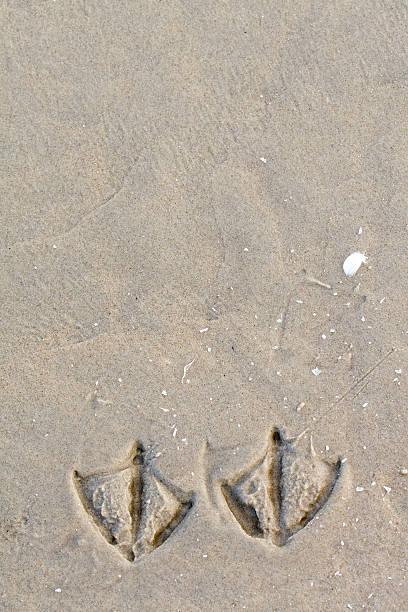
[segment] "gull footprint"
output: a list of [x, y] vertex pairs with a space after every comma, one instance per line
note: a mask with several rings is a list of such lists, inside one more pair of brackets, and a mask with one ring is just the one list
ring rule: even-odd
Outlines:
[[342, 467], [341, 459], [331, 463], [317, 456], [311, 443], [309, 451], [302, 450], [299, 446], [299, 440], [301, 436], [294, 440], [286, 440], [280, 430], [276, 428], [270, 433], [266, 451], [250, 469], [230, 479], [221, 482], [221, 491], [229, 509], [245, 533], [252, 537], [259, 538], [279, 546], [285, 545], [292, 536], [310, 522], [327, 502], [339, 478]]
[[76, 471], [73, 472], [73, 481], [80, 500], [89, 517], [107, 542], [113, 545], [130, 562], [137, 560], [154, 550], [166, 541], [187, 515], [193, 505], [193, 494], [186, 494], [172, 485], [163, 481], [153, 469], [142, 444], [136, 441], [125, 462], [111, 471], [95, 473], [83, 476]]

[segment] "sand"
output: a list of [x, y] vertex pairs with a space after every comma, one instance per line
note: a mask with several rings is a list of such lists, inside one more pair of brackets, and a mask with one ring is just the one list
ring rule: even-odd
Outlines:
[[[255, 612], [371, 610], [389, 612], [407, 609], [408, 589], [407, 315], [408, 6], [402, 1], [231, 2], [96, 0], [5, 0], [1, 5], [2, 62], [0, 91], [2, 146], [0, 228], [1, 364], [0, 609], [7, 611], [204, 611], [245, 610]], [[368, 257], [353, 278], [344, 276], [344, 258], [357, 251]]]

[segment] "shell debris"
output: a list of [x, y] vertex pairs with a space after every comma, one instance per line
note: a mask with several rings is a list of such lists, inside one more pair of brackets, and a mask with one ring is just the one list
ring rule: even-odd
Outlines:
[[354, 252], [349, 255], [345, 260], [343, 264], [343, 268], [344, 274], [348, 277], [353, 277], [356, 273], [360, 267], [362, 263], [367, 263], [367, 257], [363, 254], [359, 252]]
[[[187, 363], [184, 367], [183, 375], [181, 379], [181, 384], [184, 384], [184, 380], [189, 369], [194, 362], [195, 361], [195, 357], [191, 362]], [[188, 380], [187, 382], [189, 382]]]

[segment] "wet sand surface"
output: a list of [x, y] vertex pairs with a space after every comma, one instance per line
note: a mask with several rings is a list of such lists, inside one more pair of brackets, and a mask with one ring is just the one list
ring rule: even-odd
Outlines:
[[[254, 612], [370, 610], [380, 612], [402, 611], [408, 598], [407, 354], [408, 6], [402, 1], [271, 2], [83, 0], [6, 0], [1, 5], [2, 63], [0, 92], [2, 148], [0, 227], [1, 370], [0, 451], [0, 609], [8, 611], [218, 611], [243, 609]], [[368, 257], [352, 278], [343, 274], [343, 260], [355, 251]]]

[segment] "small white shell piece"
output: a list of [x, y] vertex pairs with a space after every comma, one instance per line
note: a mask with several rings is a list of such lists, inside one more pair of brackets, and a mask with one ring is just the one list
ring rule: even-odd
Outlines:
[[353, 277], [356, 273], [360, 267], [362, 263], [367, 263], [367, 257], [363, 254], [359, 252], [354, 252], [348, 256], [345, 260], [343, 264], [343, 270], [346, 276]]

